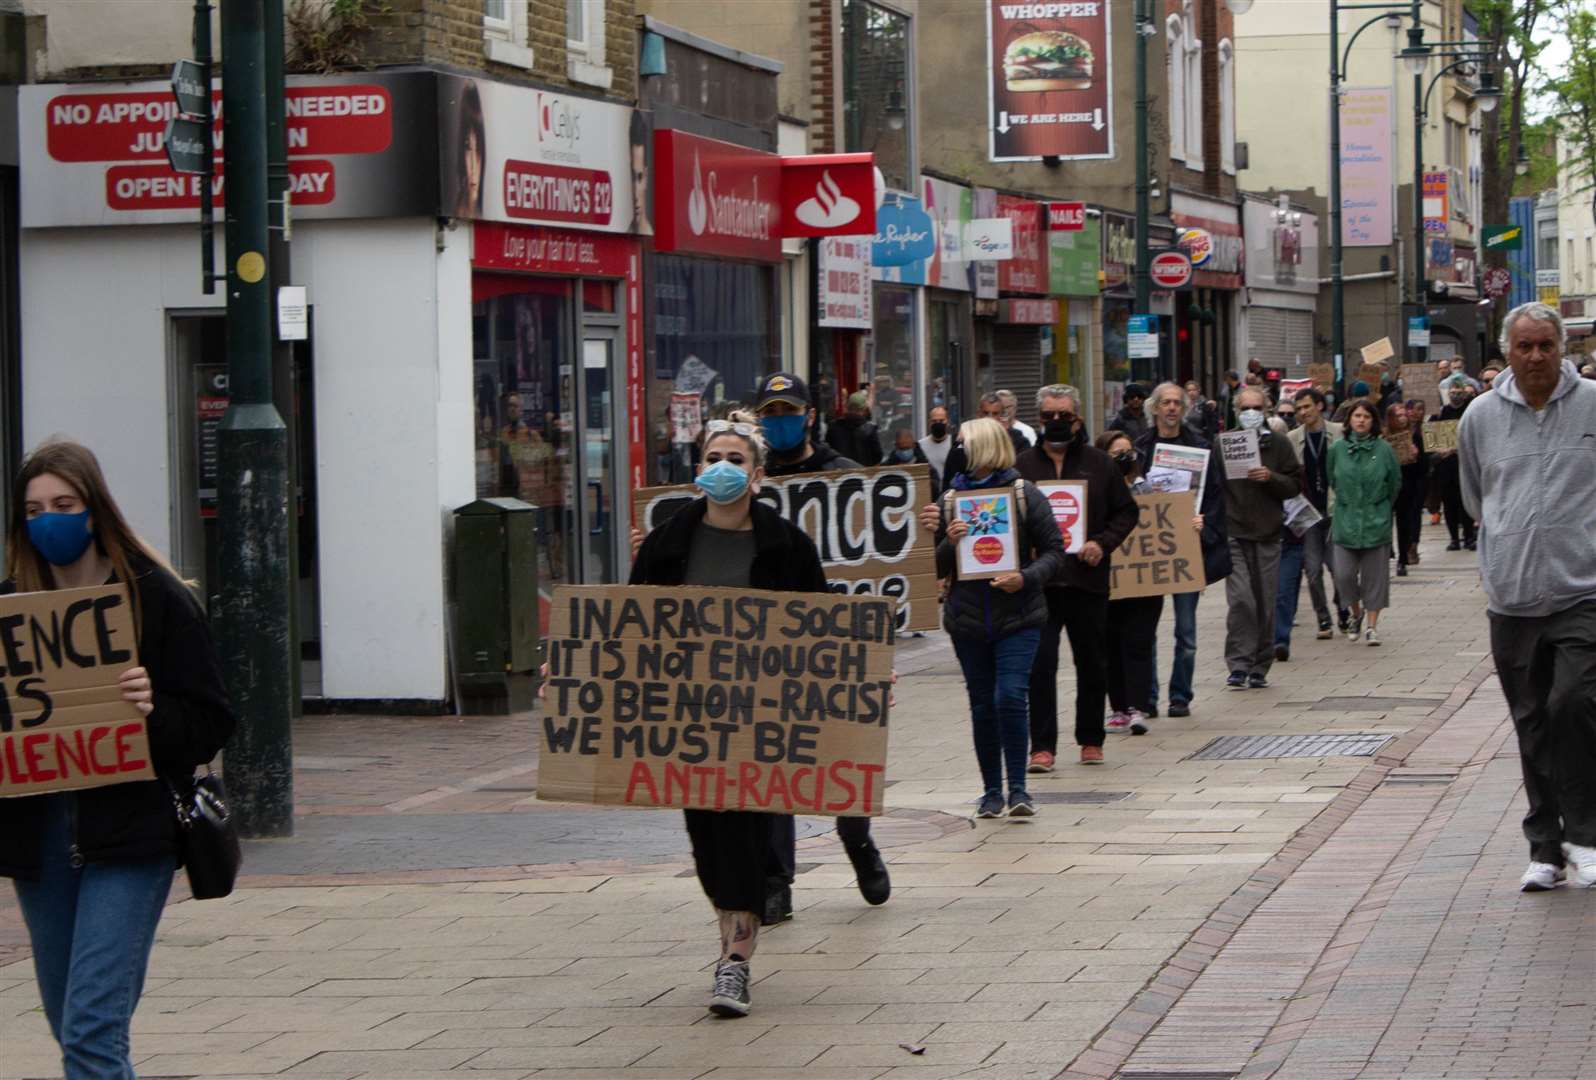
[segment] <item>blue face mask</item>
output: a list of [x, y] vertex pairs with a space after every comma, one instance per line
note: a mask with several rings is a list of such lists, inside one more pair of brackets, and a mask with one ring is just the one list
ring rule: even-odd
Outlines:
[[760, 421], [767, 443], [773, 449], [779, 451], [787, 451], [795, 449], [803, 443], [807, 427], [807, 418], [804, 413], [784, 415], [763, 416]]
[[72, 565], [82, 557], [94, 537], [88, 525], [89, 511], [85, 511], [76, 514], [54, 513], [43, 513], [27, 521], [29, 537], [37, 552], [52, 565], [62, 567]]
[[749, 487], [750, 477], [742, 468], [728, 461], [722, 460], [714, 463], [703, 469], [695, 479], [695, 483], [705, 494], [710, 501], [721, 505], [733, 503], [742, 497]]

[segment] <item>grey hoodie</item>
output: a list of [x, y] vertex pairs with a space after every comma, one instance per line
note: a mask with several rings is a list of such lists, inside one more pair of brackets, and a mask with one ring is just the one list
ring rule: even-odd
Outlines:
[[1596, 596], [1596, 382], [1581, 379], [1573, 362], [1563, 360], [1558, 384], [1545, 408], [1537, 413], [1527, 405], [1510, 371], [1499, 374], [1492, 389], [1470, 405], [1459, 424], [1458, 447], [1462, 499], [1468, 512], [1479, 520], [1479, 559], [1490, 612], [1515, 617], [1539, 617], [1557, 613]]

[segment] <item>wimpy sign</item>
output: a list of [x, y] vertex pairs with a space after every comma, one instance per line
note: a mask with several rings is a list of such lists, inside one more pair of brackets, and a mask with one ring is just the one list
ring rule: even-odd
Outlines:
[[153, 779], [145, 720], [135, 707], [123, 699], [117, 682], [124, 671], [138, 665], [135, 634], [127, 592], [119, 586], [0, 596], [0, 798]]
[[892, 607], [886, 601], [751, 590], [564, 585], [555, 590], [548, 639], [549, 672], [539, 734], [538, 799], [627, 805], [834, 815], [878, 815], [882, 809], [895, 633]]

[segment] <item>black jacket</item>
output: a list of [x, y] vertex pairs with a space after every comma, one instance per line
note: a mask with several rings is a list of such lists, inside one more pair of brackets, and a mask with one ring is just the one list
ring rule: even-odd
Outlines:
[[867, 467], [880, 464], [883, 454], [877, 427], [873, 422], [859, 417], [847, 416], [832, 422], [826, 432], [825, 441], [841, 455], [854, 460]]
[[1109, 430], [1121, 431], [1129, 437], [1133, 442], [1138, 439], [1149, 430], [1150, 426], [1143, 410], [1136, 410], [1122, 409], [1107, 426]]
[[772, 457], [767, 457], [765, 465], [766, 476], [777, 477], [809, 473], [861, 468], [860, 463], [840, 454], [830, 446], [823, 443], [811, 443], [812, 454], [801, 461], [789, 464], [780, 464]]
[[[153, 767], [160, 776], [177, 779], [191, 775], [195, 767], [213, 759], [232, 733], [235, 720], [204, 613], [186, 588], [166, 572], [140, 560], [134, 566], [140, 621], [138, 636], [139, 664], [147, 669], [153, 690], [153, 710], [146, 720]], [[123, 783], [65, 793], [74, 802], [74, 845], [86, 861], [164, 856], [176, 857], [176, 823], [170, 794], [161, 779]], [[43, 796], [0, 799], [0, 876], [33, 880], [39, 875]], [[15, 593], [13, 581], [0, 582], [0, 594]]]
[[1113, 461], [1107, 454], [1088, 444], [1069, 446], [1061, 468], [1056, 468], [1053, 459], [1040, 446], [1019, 456], [1015, 467], [1022, 477], [1034, 483], [1057, 480], [1084, 480], [1087, 484], [1087, 540], [1098, 543], [1105, 555], [1097, 566], [1089, 566], [1076, 555], [1065, 555], [1061, 572], [1050, 584], [1106, 595], [1110, 592], [1111, 553], [1117, 550], [1138, 523], [1138, 506]]
[[989, 580], [961, 581], [956, 576], [956, 547], [946, 538], [947, 520], [942, 521], [937, 534], [936, 562], [938, 578], [953, 579], [943, 610], [943, 625], [950, 635], [967, 639], [995, 641], [1020, 631], [1045, 626], [1048, 612], [1042, 587], [1057, 577], [1064, 558], [1061, 536], [1046, 499], [1036, 487], [1011, 469], [995, 474], [978, 487], [960, 487], [967, 481], [956, 476], [952, 485], [962, 493], [967, 491], [1012, 489], [1017, 480], [1025, 484], [1026, 512], [1018, 530], [1024, 586], [1018, 592], [1008, 593], [994, 587]]
[[[830, 591], [817, 549], [807, 534], [756, 499], [750, 507], [756, 550], [750, 571], [750, 588], [817, 593]], [[693, 537], [707, 511], [708, 501], [700, 497], [649, 533], [634, 560], [629, 582], [635, 585], [683, 586]]]
[[1186, 425], [1182, 425], [1178, 436], [1172, 439], [1160, 438], [1156, 425], [1135, 442], [1144, 475], [1151, 467], [1154, 449], [1160, 442], [1211, 450], [1203, 486], [1203, 496], [1198, 512], [1204, 519], [1201, 542], [1206, 580], [1210, 584], [1228, 577], [1233, 569], [1229, 548], [1224, 493], [1224, 471], [1220, 456], [1207, 441]]

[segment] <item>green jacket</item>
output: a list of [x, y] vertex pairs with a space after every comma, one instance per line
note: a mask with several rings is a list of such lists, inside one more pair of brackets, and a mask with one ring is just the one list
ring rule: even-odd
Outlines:
[[1327, 478], [1336, 498], [1336, 509], [1332, 519], [1332, 541], [1348, 549], [1374, 548], [1390, 542], [1394, 502], [1401, 487], [1401, 473], [1395, 454], [1385, 439], [1351, 436], [1331, 444], [1327, 460]]

